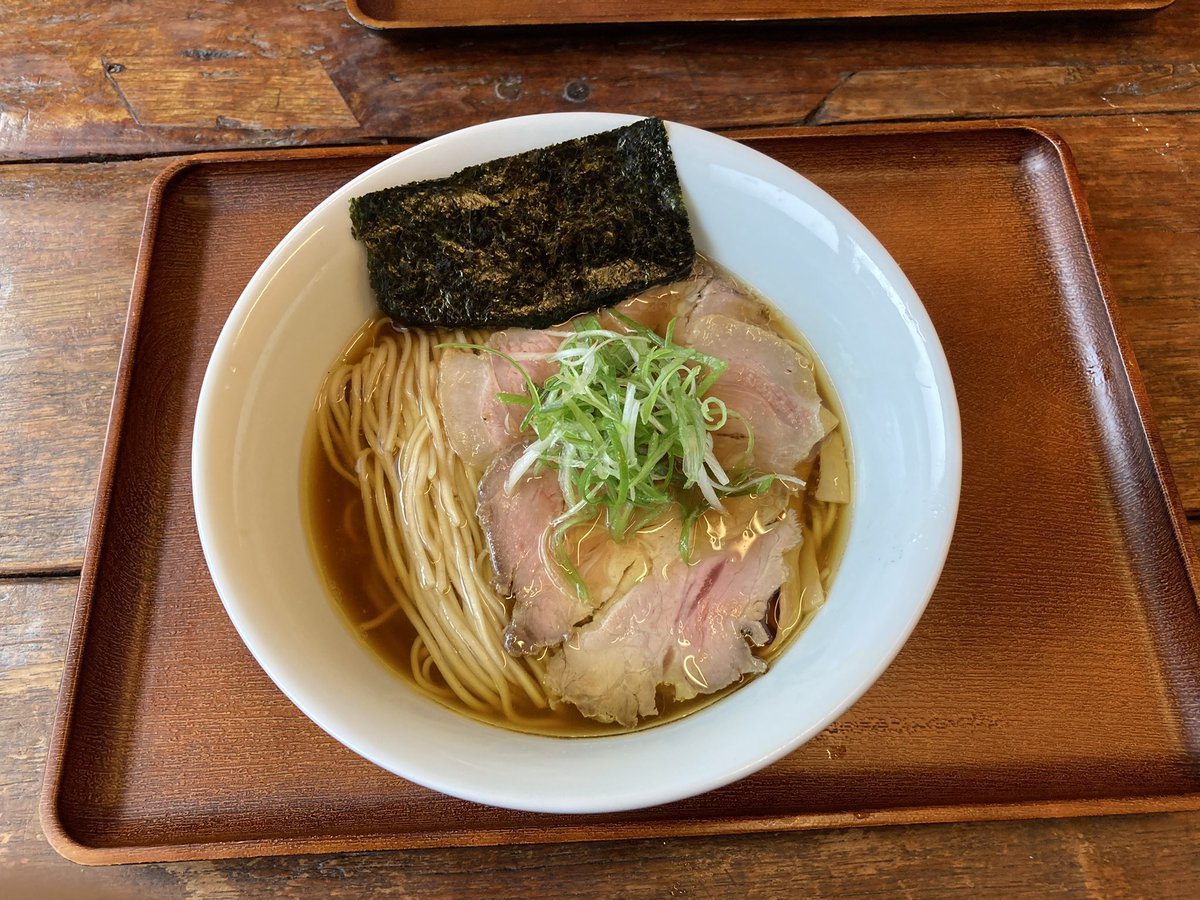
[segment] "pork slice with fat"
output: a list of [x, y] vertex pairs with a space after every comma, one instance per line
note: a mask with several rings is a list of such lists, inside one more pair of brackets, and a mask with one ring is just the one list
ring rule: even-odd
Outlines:
[[439, 363], [438, 388], [438, 402], [447, 438], [454, 452], [470, 466], [482, 470], [497, 456], [518, 439], [508, 407], [498, 399], [499, 387], [490, 361], [482, 355], [470, 351], [451, 349], [444, 352]]
[[[563, 339], [562, 334], [551, 331], [517, 328], [512, 328], [493, 333], [487, 341], [486, 346], [502, 353], [516, 361], [535, 384], [539, 386], [551, 375], [558, 371], [558, 363], [550, 360], [550, 356], [557, 351]], [[495, 354], [490, 354], [492, 366], [501, 391], [514, 394], [527, 394], [527, 386], [520, 372], [509, 360]]]
[[813, 363], [793, 345], [771, 331], [718, 314], [711, 314], [689, 321], [685, 341], [693, 347], [727, 362], [728, 366], [709, 391], [742, 417], [731, 416], [719, 433], [723, 437], [744, 438], [749, 425], [754, 441], [748, 462], [764, 472], [790, 474], [810, 456], [825, 432], [820, 416], [821, 403], [816, 384]]
[[547, 533], [552, 521], [564, 511], [564, 501], [557, 481], [551, 473], [525, 474], [508, 493], [504, 488], [513, 465], [526, 448], [522, 443], [508, 449], [492, 463], [480, 483], [478, 515], [486, 536], [499, 591], [513, 600], [512, 617], [504, 636], [505, 647], [511, 655], [531, 654], [560, 643], [575, 625], [591, 615], [591, 609], [565, 580], [546, 548]]
[[686, 320], [679, 330], [680, 340], [686, 340], [686, 332], [691, 323], [698, 321], [707, 315], [723, 315], [747, 324], [762, 328], [769, 326], [770, 316], [768, 308], [758, 299], [743, 291], [727, 278], [714, 278], [703, 287], [696, 297], [694, 303], [686, 312]]
[[[483, 469], [504, 450], [517, 441], [525, 407], [506, 404], [499, 399], [499, 393], [526, 394], [527, 386], [520, 372], [506, 359], [494, 353], [449, 348], [439, 362], [438, 400], [447, 437], [455, 453], [475, 468]], [[548, 358], [558, 347], [562, 338], [543, 331], [516, 328], [494, 333], [486, 342], [486, 346], [515, 359], [529, 375], [539, 387], [559, 367]]]
[[776, 485], [764, 498], [730, 498], [723, 514], [711, 509], [698, 525], [696, 560], [689, 566], [677, 557], [608, 605], [588, 623], [577, 628], [547, 664], [546, 681], [553, 695], [576, 706], [587, 717], [632, 727], [641, 717], [657, 713], [658, 686], [665, 685], [681, 700], [722, 689], [744, 675], [762, 672], [766, 665], [752, 654], [748, 639], [759, 645], [769, 638], [765, 623], [769, 601], [786, 577], [783, 555], [799, 544], [802, 535], [793, 514], [786, 509], [786, 489]]

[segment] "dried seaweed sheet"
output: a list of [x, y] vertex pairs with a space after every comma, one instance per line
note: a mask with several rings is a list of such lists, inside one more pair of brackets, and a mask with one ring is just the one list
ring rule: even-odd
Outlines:
[[663, 122], [646, 118], [628, 126], [469, 167], [449, 177], [393, 187], [350, 200], [353, 234], [367, 247], [369, 279], [382, 309], [399, 324], [495, 327], [547, 327], [579, 313], [612, 304], [650, 286], [686, 276], [696, 256], [687, 214]]

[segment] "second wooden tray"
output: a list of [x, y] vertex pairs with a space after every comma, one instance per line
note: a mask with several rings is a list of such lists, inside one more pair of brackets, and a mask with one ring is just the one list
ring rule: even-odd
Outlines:
[[1160, 9], [1170, 5], [1175, 0], [849, 0], [745, 0], [739, 3], [726, 0], [693, 0], [689, 3], [650, 0], [636, 3], [624, 0], [449, 0], [346, 0], [351, 16], [366, 27], [381, 29], [519, 25], [833, 19], [920, 16], [975, 15], [1046, 12], [1103, 12], [1113, 14], [1130, 14]]
[[1140, 378], [1113, 322], [1081, 219], [1075, 175], [1062, 147], [1042, 134], [1019, 128], [890, 129], [884, 132], [791, 132], [747, 140], [823, 186], [861, 218], [893, 253], [926, 304], [948, 354], [963, 415], [964, 481], [958, 526], [943, 577], [922, 621], [897, 660], [865, 697], [815, 740], [761, 773], [709, 794], [662, 807], [609, 816], [543, 816], [478, 806], [428, 791], [377, 768], [333, 741], [297, 711], [264, 675], [234, 632], [209, 579], [196, 534], [189, 478], [191, 431], [196, 399], [211, 349], [235, 298], [272, 246], [316, 202], [389, 152], [381, 148], [256, 153], [187, 159], [165, 172], [152, 194], [105, 461], [43, 793], [43, 824], [54, 846], [74, 861], [98, 863], [467, 844], [569, 840], [1200, 807], [1200, 619], [1192, 549], [1145, 406]]

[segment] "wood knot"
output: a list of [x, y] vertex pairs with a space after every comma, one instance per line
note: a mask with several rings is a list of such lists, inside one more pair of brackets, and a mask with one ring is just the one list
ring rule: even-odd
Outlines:
[[514, 101], [520, 98], [523, 92], [523, 80], [522, 76], [506, 76], [497, 80], [494, 87], [495, 95], [500, 99], [508, 101]]
[[587, 100], [590, 95], [590, 87], [584, 79], [573, 79], [566, 84], [563, 93], [564, 98], [569, 101], [575, 103], [581, 103]]

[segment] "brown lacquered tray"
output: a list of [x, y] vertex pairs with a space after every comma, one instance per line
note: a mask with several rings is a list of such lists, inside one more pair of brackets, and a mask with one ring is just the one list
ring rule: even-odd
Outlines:
[[625, 814], [555, 817], [487, 808], [436, 794], [388, 774], [343, 748], [300, 714], [258, 668], [232, 628], [209, 580], [195, 529], [189, 480], [191, 419], [208, 356], [232, 303], [273, 244], [321, 198], [391, 151], [378, 148], [228, 154], [182, 160], [166, 170], [152, 191], [100, 488], [43, 792], [42, 819], [53, 846], [75, 861], [98, 863], [509, 842], [539, 842], [949, 820], [1200, 808], [1200, 618], [1194, 556], [1133, 359], [1112, 320], [1067, 151], [1054, 139], [1027, 128], [897, 129], [775, 133], [745, 139], [819, 183], [858, 215], [897, 258], [926, 304], [947, 351], [963, 414], [964, 480], [957, 531], [938, 590], [906, 648], [876, 685], [828, 730], [787, 758], [739, 783], [684, 802]]
[[346, 0], [351, 17], [369, 28], [388, 29], [471, 26], [771, 20], [846, 19], [916, 16], [973, 15], [1048, 12], [1098, 12], [1122, 15], [1166, 8], [1175, 0], [740, 0], [693, 0], [687, 4], [663, 0], [458, 0]]

